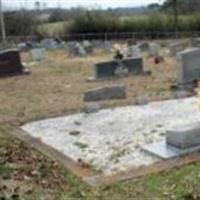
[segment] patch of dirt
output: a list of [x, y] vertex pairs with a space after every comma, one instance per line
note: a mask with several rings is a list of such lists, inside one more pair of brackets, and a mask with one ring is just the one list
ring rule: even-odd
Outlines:
[[0, 199], [6, 197], [3, 199], [9, 198], [16, 199], [20, 199], [20, 196], [28, 195], [32, 195], [36, 191], [45, 191], [48, 193], [52, 190], [58, 189], [60, 191], [69, 191], [69, 186], [66, 180], [65, 173], [58, 165], [56, 162], [50, 160], [34, 150], [27, 147], [21, 142], [13, 138], [7, 139], [0, 137], [1, 142], [0, 143]]

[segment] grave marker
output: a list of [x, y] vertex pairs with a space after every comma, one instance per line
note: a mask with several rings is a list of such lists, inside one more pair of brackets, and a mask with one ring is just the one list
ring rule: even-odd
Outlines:
[[22, 64], [21, 65], [20, 54], [18, 50], [7, 50], [5, 51], [0, 52], [0, 76], [16, 74], [19, 74], [25, 72], [25, 70]]
[[[115, 77], [119, 67], [121, 66], [117, 60], [113, 60], [111, 61], [99, 63], [95, 65], [94, 79], [101, 79]], [[142, 74], [144, 73], [143, 68], [143, 59], [140, 57], [136, 58], [132, 58], [124, 59], [120, 61], [122, 64], [123, 68], [126, 68], [127, 72], [127, 74], [131, 74], [136, 75]]]
[[93, 101], [109, 100], [114, 99], [122, 99], [126, 98], [126, 89], [124, 85], [115, 85], [113, 86], [108, 86], [97, 88], [94, 89], [89, 91], [84, 94], [84, 101], [88, 102]]
[[150, 43], [149, 46], [149, 56], [158, 56], [159, 55], [159, 51], [160, 47], [158, 44], [154, 43]]
[[34, 48], [36, 49], [32, 49], [31, 52], [31, 53], [33, 60], [39, 61], [43, 60], [46, 56], [46, 50], [43, 48]]
[[185, 41], [181, 42], [176, 42], [169, 45], [168, 48], [170, 52], [170, 56], [175, 56], [177, 53], [182, 51], [186, 49], [189, 45], [188, 41]]
[[192, 48], [188, 49], [179, 53], [178, 52], [177, 58], [179, 63], [177, 77], [179, 85], [180, 84], [187, 84], [192, 83], [200, 79], [200, 49], [196, 48]]

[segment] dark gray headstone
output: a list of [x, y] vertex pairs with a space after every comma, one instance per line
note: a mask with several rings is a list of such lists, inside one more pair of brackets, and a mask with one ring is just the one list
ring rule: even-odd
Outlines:
[[112, 86], [107, 86], [94, 89], [89, 91], [84, 94], [84, 101], [88, 102], [91, 101], [112, 100], [110, 99], [122, 99], [126, 98], [126, 89], [124, 85], [116, 85]]
[[[119, 62], [115, 60], [111, 60], [113, 61], [99, 63], [95, 65], [95, 77], [96, 79], [100, 79], [112, 77], [116, 76], [116, 72], [119, 66]], [[120, 61], [125, 68], [127, 69], [128, 73], [129, 74], [138, 75], [143, 73], [143, 59], [140, 57], [136, 58], [134, 58], [124, 59]]]
[[200, 49], [196, 48], [190, 48], [192, 49], [188, 49], [179, 53], [178, 54], [177, 58], [179, 62], [178, 71], [178, 75], [177, 80], [178, 78], [178, 83], [183, 84], [191, 83], [196, 81], [200, 79]]
[[20, 54], [18, 50], [8, 50], [0, 52], [0, 76], [16, 74], [19, 74], [24, 72], [24, 68], [22, 64], [21, 63]]

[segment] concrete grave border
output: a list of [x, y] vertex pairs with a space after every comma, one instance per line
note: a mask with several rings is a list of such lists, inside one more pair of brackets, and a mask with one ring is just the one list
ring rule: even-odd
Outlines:
[[17, 138], [23, 142], [30, 147], [39, 151], [51, 159], [58, 162], [67, 169], [88, 185], [92, 187], [97, 187], [109, 185], [113, 184], [115, 182], [129, 180], [138, 178], [142, 176], [160, 172], [167, 171], [171, 170], [171, 169], [180, 167], [188, 164], [192, 164], [200, 161], [200, 152], [195, 152], [188, 155], [183, 156], [165, 160], [151, 165], [137, 168], [132, 168], [124, 172], [120, 172], [114, 175], [106, 176], [99, 172], [95, 171], [89, 167], [85, 167], [81, 166], [70, 158], [64, 155], [60, 152], [48, 145], [43, 143], [42, 141], [31, 136], [24, 131], [20, 128], [16, 126], [6, 123], [8, 124], [0, 124], [1, 125], [0, 129], [6, 133]]

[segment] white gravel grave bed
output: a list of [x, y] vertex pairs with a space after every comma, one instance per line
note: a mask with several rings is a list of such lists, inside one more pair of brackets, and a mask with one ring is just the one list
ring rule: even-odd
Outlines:
[[91, 114], [87, 114], [83, 113], [39, 121], [27, 124], [21, 128], [34, 137], [39, 138], [45, 143], [51, 146], [76, 161], [80, 159], [90, 164], [98, 170], [102, 171], [106, 174], [112, 174], [133, 167], [137, 167], [154, 163], [160, 160], [159, 159], [141, 150], [141, 147], [147, 144], [164, 140], [166, 132], [171, 127], [192, 122], [200, 122], [200, 111], [198, 106], [199, 100], [195, 97], [183, 99], [163, 101], [161, 102], [153, 102], [147, 105], [141, 106], [129, 106], [112, 109], [107, 109]]

